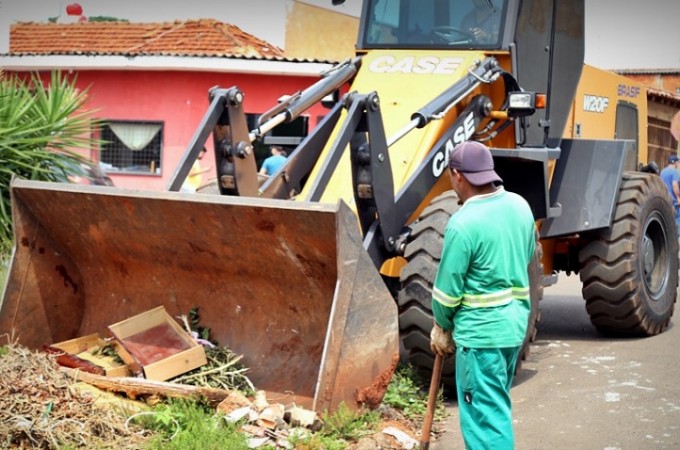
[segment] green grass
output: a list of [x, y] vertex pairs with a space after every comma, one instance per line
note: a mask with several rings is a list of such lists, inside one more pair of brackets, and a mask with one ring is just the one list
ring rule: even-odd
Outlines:
[[[227, 422], [222, 415], [216, 414], [214, 410], [200, 403], [180, 400], [174, 400], [158, 405], [152, 412], [133, 418], [134, 422], [157, 434], [149, 442], [147, 448], [151, 450], [172, 449], [182, 450], [225, 449], [239, 450], [248, 448], [246, 435], [239, 431], [239, 424]], [[324, 425], [322, 429], [316, 433], [306, 433], [289, 438], [291, 444], [300, 449], [314, 449], [337, 450], [347, 448], [348, 444], [374, 432], [380, 421], [380, 414], [376, 411], [352, 411], [344, 403], [334, 413], [321, 415]]]
[[[223, 415], [215, 413], [213, 409], [203, 404], [184, 400], [174, 400], [160, 404], [149, 413], [144, 413], [132, 419], [135, 424], [141, 425], [147, 430], [152, 431], [156, 434], [148, 443], [148, 450], [174, 449], [181, 450], [215, 450], [222, 449], [239, 450], [248, 448], [246, 435], [239, 431], [240, 423], [231, 423], [225, 420]], [[297, 449], [308, 449], [341, 450], [347, 448], [350, 443], [374, 432], [380, 421], [380, 414], [376, 411], [352, 411], [344, 403], [332, 414], [322, 414], [324, 427], [316, 433], [307, 432], [296, 436], [289, 437], [289, 442]], [[259, 447], [266, 450], [276, 447]]]
[[9, 253], [0, 253], [0, 293], [4, 292], [4, 288], [6, 284], [9, 267], [10, 257]]
[[381, 418], [379, 412], [366, 410], [362, 411], [352, 411], [343, 402], [333, 414], [323, 414], [321, 418], [324, 424], [323, 428], [317, 433], [291, 438], [290, 442], [297, 449], [309, 449], [342, 450], [348, 447], [349, 443], [359, 440], [361, 437], [372, 434], [376, 430]]
[[147, 428], [156, 432], [156, 436], [150, 440], [147, 448], [151, 450], [197, 450], [248, 449], [246, 436], [238, 431], [238, 425], [226, 421], [221, 415], [217, 414], [210, 408], [200, 403], [187, 401], [174, 400], [166, 404], [160, 404], [153, 411], [154, 415], [143, 415], [133, 420]]
[[[383, 399], [383, 403], [400, 411], [407, 419], [414, 420], [422, 420], [426, 413], [429, 387], [422, 382], [410, 365], [400, 365], [397, 369], [390, 383]], [[435, 419], [445, 417], [446, 413], [443, 403], [443, 392], [440, 388], [437, 399], [437, 406], [435, 410]]]
[[[7, 254], [0, 252], [0, 304], [2, 304], [6, 285], [9, 268], [10, 257], [8, 253]], [[6, 339], [10, 339], [6, 336], [4, 337], [0, 336], [0, 342], [5, 342]]]
[[376, 411], [361, 411], [357, 412], [350, 410], [343, 402], [333, 414], [325, 414], [321, 417], [325, 425], [319, 433], [324, 436], [353, 441], [358, 439], [374, 431], [380, 420], [380, 414]]

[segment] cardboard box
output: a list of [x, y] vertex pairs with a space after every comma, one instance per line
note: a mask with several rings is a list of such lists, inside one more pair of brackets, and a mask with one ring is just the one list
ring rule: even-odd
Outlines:
[[161, 306], [107, 327], [114, 336], [142, 369], [146, 378], [160, 381], [164, 381], [205, 365], [207, 361], [204, 348], [193, 339], [166, 311], [165, 307]]
[[126, 364], [118, 362], [112, 357], [101, 355], [94, 355], [95, 352], [108, 344], [113, 344], [115, 350], [119, 357], [124, 361], [129, 357], [126, 350], [116, 341], [108, 342], [97, 333], [54, 344], [51, 346], [66, 353], [72, 355], [90, 362], [104, 369], [106, 376], [117, 377], [131, 376], [131, 372]]

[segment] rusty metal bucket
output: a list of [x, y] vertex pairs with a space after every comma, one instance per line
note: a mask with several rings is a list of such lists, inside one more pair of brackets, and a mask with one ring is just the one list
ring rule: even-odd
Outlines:
[[16, 247], [0, 309], [0, 334], [8, 333], [30, 349], [96, 332], [107, 335], [107, 326], [161, 305], [173, 316], [180, 316], [199, 306], [200, 325], [210, 328], [212, 339], [243, 356], [243, 363], [250, 368], [249, 377], [257, 388], [265, 390], [273, 401], [292, 402], [319, 412], [335, 410], [342, 401], [354, 409], [360, 405], [378, 406], [397, 363], [399, 350], [396, 306], [368, 254], [364, 250], [355, 214], [342, 202], [337, 205], [169, 192], [146, 192], [98, 186], [86, 186], [14, 180], [11, 189]]

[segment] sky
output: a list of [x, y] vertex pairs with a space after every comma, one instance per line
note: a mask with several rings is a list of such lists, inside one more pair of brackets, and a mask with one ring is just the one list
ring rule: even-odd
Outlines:
[[588, 63], [606, 69], [637, 69], [641, 68], [680, 69], [680, 0], [585, 0], [585, 33], [586, 37], [585, 58]]
[[[680, 69], [680, 0], [586, 0], [586, 35], [585, 58], [587, 63], [605, 69]], [[287, 0], [168, 0], [164, 1], [138, 0], [76, 0], [83, 8], [85, 16], [110, 16], [127, 19], [134, 22], [154, 22], [196, 18], [212, 18], [237, 25], [244, 30], [279, 47], [284, 47], [285, 16]], [[0, 0], [0, 54], [8, 50], [9, 24], [18, 21], [44, 21], [59, 14], [72, 0]], [[331, 0], [301, 0], [305, 2], [337, 9], [345, 14], [359, 15], [361, 0], [348, 0], [340, 7], [331, 7]]]

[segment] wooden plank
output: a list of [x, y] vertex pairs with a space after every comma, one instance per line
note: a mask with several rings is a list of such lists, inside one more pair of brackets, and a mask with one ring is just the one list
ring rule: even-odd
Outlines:
[[61, 370], [67, 374], [76, 381], [81, 381], [106, 391], [120, 393], [125, 393], [129, 398], [136, 399], [140, 397], [155, 395], [172, 398], [178, 398], [189, 399], [197, 397], [203, 397], [212, 407], [216, 406], [229, 395], [232, 391], [224, 389], [194, 386], [130, 377], [113, 378], [84, 372], [78, 370], [66, 368], [61, 368]]

